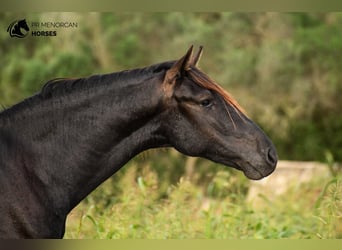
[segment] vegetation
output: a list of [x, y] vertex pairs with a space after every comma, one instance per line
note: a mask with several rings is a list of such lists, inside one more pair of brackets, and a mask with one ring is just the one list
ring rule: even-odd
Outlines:
[[[177, 58], [183, 54], [191, 44], [204, 46], [204, 53], [200, 65], [203, 70], [233, 94], [247, 112], [267, 133], [275, 143], [281, 159], [296, 160], [310, 160], [328, 162], [334, 177], [330, 180], [316, 178], [303, 186], [291, 189], [285, 194], [273, 201], [265, 199], [265, 207], [255, 208], [245, 200], [250, 184], [241, 174], [210, 162], [186, 157], [171, 150], [146, 153], [133, 160], [83, 202], [70, 220], [66, 237], [95, 238], [321, 238], [341, 237], [341, 181], [339, 168], [332, 167], [334, 162], [342, 162], [342, 73], [342, 13], [171, 13], [33, 13], [20, 17], [12, 13], [0, 13], [0, 25], [4, 27], [0, 33], [0, 105], [6, 108], [38, 91], [47, 80], [60, 77], [78, 77], [139, 67]], [[8, 25], [18, 18], [24, 18], [28, 21], [70, 21], [79, 23], [77, 28], [59, 29], [56, 37], [39, 37], [11, 38], [5, 31]]]
[[194, 239], [204, 238], [227, 239], [271, 239], [288, 238], [315, 239], [342, 238], [342, 184], [341, 179], [330, 179], [315, 178], [308, 183], [291, 187], [287, 192], [273, 199], [262, 196], [262, 202], [257, 205], [246, 200], [249, 183], [244, 176], [221, 169], [209, 178], [209, 182], [198, 185], [199, 177], [195, 178], [183, 177], [175, 184], [169, 186], [163, 193], [163, 184], [156, 171], [146, 164], [139, 165], [135, 163], [131, 163], [122, 171], [109, 180], [84, 201], [69, 217], [66, 238], [85, 238], [124, 239], [128, 238], [159, 239]]

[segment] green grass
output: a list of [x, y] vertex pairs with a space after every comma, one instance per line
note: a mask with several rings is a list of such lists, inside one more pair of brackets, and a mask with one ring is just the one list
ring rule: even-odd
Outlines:
[[136, 166], [132, 164], [125, 171], [110, 179], [102, 185], [77, 207], [68, 218], [67, 227], [65, 238], [138, 239], [193, 239], [204, 238], [227, 239], [240, 239], [251, 238], [255, 239], [304, 238], [318, 239], [323, 238], [342, 238], [342, 182], [340, 176], [322, 179], [318, 177], [309, 182], [289, 189], [286, 193], [271, 199], [262, 196], [258, 205], [246, 201], [246, 194], [250, 183], [241, 174], [224, 170], [218, 171], [212, 179], [201, 186], [194, 180], [183, 177], [174, 185], [170, 185], [164, 192], [160, 192], [162, 184], [158, 177], [157, 173], [146, 165], [143, 171], [138, 172]]

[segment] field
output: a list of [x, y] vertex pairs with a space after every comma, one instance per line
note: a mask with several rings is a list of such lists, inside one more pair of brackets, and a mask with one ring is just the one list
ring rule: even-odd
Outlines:
[[[293, 179], [285, 192], [274, 197], [260, 194], [256, 203], [246, 199], [252, 182], [247, 180], [242, 174], [217, 165], [217, 171], [207, 175], [205, 180], [199, 175], [186, 173], [176, 182], [165, 186], [158, 172], [146, 163], [142, 164], [133, 161], [102, 185], [83, 201], [71, 214], [68, 219], [65, 238], [106, 239], [199, 239], [203, 238], [224, 239], [277, 239], [281, 238], [312, 239], [342, 238], [342, 181], [339, 175], [327, 177], [319, 176], [312, 177], [309, 181], [300, 184], [297, 179]], [[270, 187], [276, 189], [282, 187]], [[201, 166], [203, 171], [205, 167]]]

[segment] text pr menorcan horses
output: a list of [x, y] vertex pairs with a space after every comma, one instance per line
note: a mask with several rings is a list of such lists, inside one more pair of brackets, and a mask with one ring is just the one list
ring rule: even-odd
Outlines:
[[162, 63], [139, 69], [75, 79], [58, 79], [48, 82], [39, 93], [0, 113], [0, 238], [61, 238], [64, 234], [66, 217], [71, 210], [94, 189], [121, 168], [126, 162], [139, 153], [150, 148], [173, 147], [186, 155], [203, 157], [240, 170], [250, 179], [261, 179], [274, 171], [277, 161], [276, 149], [270, 140], [258, 126], [246, 116], [236, 101], [222, 88], [196, 66], [201, 55], [202, 47], [194, 57], [192, 46], [181, 59]]

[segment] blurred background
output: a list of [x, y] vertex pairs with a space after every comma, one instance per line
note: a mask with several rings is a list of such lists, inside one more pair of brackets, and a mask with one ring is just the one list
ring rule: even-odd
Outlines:
[[[286, 182], [293, 184], [288, 191], [271, 200], [263, 195], [262, 216], [247, 199], [252, 184], [240, 173], [205, 160], [186, 157], [171, 149], [163, 150], [152, 150], [137, 157], [85, 200], [71, 217], [66, 237], [89, 238], [252, 238], [334, 238], [342, 237], [341, 204], [342, 195], [339, 163], [342, 159], [342, 13], [169, 13], [34, 13], [28, 14], [0, 13], [0, 20], [0, 106], [6, 108], [39, 91], [43, 84], [50, 79], [61, 77], [83, 77], [93, 74], [113, 72], [176, 59], [183, 55], [190, 45], [204, 45], [204, 52], [200, 65], [201, 69], [218, 82], [236, 98], [251, 118], [263, 128], [276, 145], [280, 159], [290, 161], [312, 161], [324, 163], [329, 176], [323, 180], [318, 179], [322, 174], [312, 177], [309, 184], [297, 185], [296, 176]], [[10, 23], [23, 17], [28, 21], [69, 21], [78, 23], [78, 28], [58, 29], [56, 37], [39, 37], [11, 38], [6, 30]]]

